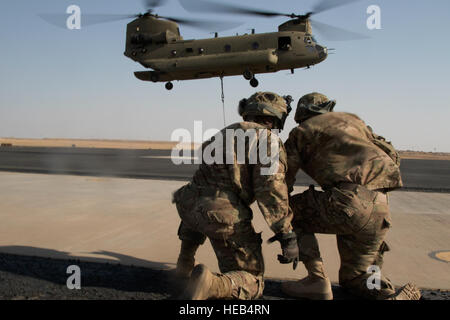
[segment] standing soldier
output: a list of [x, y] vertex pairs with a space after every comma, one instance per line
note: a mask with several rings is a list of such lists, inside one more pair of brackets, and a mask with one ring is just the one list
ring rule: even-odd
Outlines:
[[[266, 221], [275, 235], [274, 239], [281, 242], [282, 254], [278, 257], [281, 263], [298, 263], [298, 249], [296, 237], [291, 225], [292, 215], [288, 203], [288, 190], [285, 181], [287, 166], [285, 149], [280, 139], [271, 129], [282, 129], [291, 108], [284, 98], [269, 92], [262, 92], [242, 100], [239, 105], [239, 114], [243, 117], [244, 122], [233, 124], [224, 129], [209, 141], [205, 142], [202, 146], [203, 153], [219, 141], [223, 141], [221, 150], [214, 149], [215, 157], [219, 152], [225, 161], [207, 164], [204, 157], [191, 182], [174, 193], [173, 201], [176, 205], [182, 221], [178, 233], [181, 242], [181, 248], [177, 264], [177, 273], [181, 276], [191, 276], [186, 290], [182, 297], [186, 299], [202, 300], [210, 298], [217, 299], [231, 298], [238, 299], [256, 299], [262, 296], [264, 285], [263, 277], [264, 265], [261, 247], [262, 240], [260, 234], [256, 233], [251, 223], [253, 216], [250, 205], [256, 200]], [[217, 257], [221, 274], [212, 274], [205, 265], [200, 264], [194, 267], [195, 254], [199, 246], [203, 243], [208, 236]], [[261, 158], [261, 148], [266, 150], [264, 156], [271, 159], [270, 163]]]
[[[324, 191], [316, 191], [312, 185], [307, 191], [289, 198], [294, 215], [292, 224], [299, 240], [300, 260], [304, 263], [309, 275], [300, 281], [283, 283], [282, 290], [287, 294], [295, 297], [315, 299], [332, 299], [331, 283], [325, 273], [315, 233], [336, 234], [341, 263], [339, 274], [339, 284], [352, 294], [369, 299], [415, 300], [420, 298], [420, 292], [415, 285], [408, 283], [396, 292], [393, 285], [381, 272], [384, 252], [390, 249], [384, 240], [387, 232], [391, 225], [387, 192], [402, 187], [402, 182], [399, 167], [400, 163], [398, 154], [390, 143], [374, 133], [360, 118], [353, 114], [340, 112], [332, 112], [336, 102], [319, 93], [312, 93], [302, 97], [299, 101], [294, 120], [300, 125], [292, 130], [285, 145], [288, 156], [288, 170], [286, 181], [291, 192], [297, 172], [301, 169], [317, 182]], [[379, 275], [378, 282], [372, 283], [372, 279]]]

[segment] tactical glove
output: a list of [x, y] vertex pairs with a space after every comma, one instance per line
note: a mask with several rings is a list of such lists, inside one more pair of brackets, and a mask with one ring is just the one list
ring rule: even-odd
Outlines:
[[275, 241], [279, 241], [281, 245], [282, 255], [278, 255], [278, 259], [281, 264], [286, 264], [293, 263], [293, 269], [295, 270], [297, 266], [299, 258], [299, 251], [297, 242], [297, 238], [295, 233], [291, 231], [292, 232], [286, 233], [281, 233], [277, 234], [268, 240], [268, 243], [272, 243]]

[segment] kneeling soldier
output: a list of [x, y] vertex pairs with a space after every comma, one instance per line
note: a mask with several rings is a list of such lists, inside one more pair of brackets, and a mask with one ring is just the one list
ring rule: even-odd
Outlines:
[[[292, 215], [288, 203], [288, 190], [285, 181], [285, 175], [287, 168], [285, 149], [280, 139], [271, 129], [282, 129], [290, 108], [284, 98], [269, 92], [255, 94], [239, 103], [239, 114], [243, 117], [244, 122], [233, 124], [224, 129], [209, 141], [205, 142], [202, 147], [204, 153], [220, 140], [223, 144], [223, 149], [215, 151], [215, 158], [220, 153], [224, 161], [215, 162], [208, 164], [204, 160], [194, 175], [192, 182], [175, 192], [173, 199], [182, 220], [178, 234], [182, 241], [177, 266], [177, 273], [182, 276], [191, 275], [188, 286], [182, 298], [200, 300], [211, 298], [218, 299], [230, 298], [239, 299], [256, 299], [262, 296], [264, 285], [263, 277], [264, 265], [261, 247], [261, 235], [256, 233], [252, 225], [253, 214], [249, 206], [256, 200], [265, 219], [272, 231], [276, 234], [275, 239], [280, 241], [282, 250], [279, 260], [283, 263], [297, 263], [298, 249], [296, 238], [291, 225]], [[194, 268], [195, 256], [198, 247], [205, 241], [208, 236], [217, 257], [221, 274], [213, 274], [202, 263]], [[260, 150], [264, 147], [270, 161], [262, 161]]]
[[353, 114], [340, 112], [332, 112], [336, 103], [321, 94], [314, 93], [303, 96], [299, 101], [295, 117], [299, 126], [293, 129], [285, 145], [288, 156], [288, 170], [286, 181], [291, 192], [297, 172], [300, 168], [319, 184], [324, 191], [316, 191], [313, 186], [308, 190], [290, 198], [290, 205], [294, 213], [293, 226], [299, 242], [300, 258], [308, 272], [308, 277], [300, 281], [283, 283], [282, 289], [285, 293], [295, 297], [315, 299], [332, 299], [331, 283], [325, 273], [315, 233], [336, 234], [341, 263], [339, 274], [339, 282], [341, 286], [357, 296], [372, 299], [387, 299], [414, 300], [420, 298], [420, 291], [412, 284], [408, 284], [396, 291], [390, 281], [384, 275], [380, 275], [379, 287], [368, 284], [371, 280], [372, 271], [381, 270], [384, 252], [390, 249], [384, 240], [391, 223], [388, 201], [388, 191], [402, 187], [399, 156], [392, 145], [383, 138], [375, 134], [360, 118]]

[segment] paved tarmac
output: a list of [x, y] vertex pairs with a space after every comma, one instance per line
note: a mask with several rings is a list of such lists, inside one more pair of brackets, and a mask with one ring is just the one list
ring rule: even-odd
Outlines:
[[[64, 271], [60, 264], [67, 259], [80, 260], [95, 263], [108, 263], [150, 268], [154, 271], [169, 272], [174, 268], [180, 243], [176, 235], [179, 219], [174, 206], [171, 202], [171, 193], [184, 183], [179, 181], [133, 179], [60, 175], [31, 174], [0, 172], [0, 290], [14, 290], [17, 277], [10, 279], [15, 273], [26, 284], [26, 279], [44, 281], [54, 277], [58, 278], [60, 296], [64, 297], [63, 279], [68, 275], [55, 273]], [[392, 192], [391, 197], [393, 227], [387, 238], [392, 250], [387, 253], [383, 271], [397, 286], [413, 280], [421, 288], [450, 290], [450, 264], [447, 259], [450, 248], [450, 193]], [[266, 274], [268, 278], [297, 279], [307, 274], [302, 266], [294, 272], [290, 266], [280, 265], [276, 259], [279, 249], [277, 244], [264, 244], [263, 251], [266, 264]], [[339, 263], [335, 237], [331, 235], [318, 235], [327, 272], [333, 283], [337, 282]], [[120, 285], [114, 287], [114, 272], [105, 275], [95, 272], [102, 265], [86, 266], [90, 272], [89, 281], [100, 282], [105, 286], [112, 285], [114, 290], [122, 290]], [[198, 252], [198, 262], [206, 263], [213, 271], [218, 271], [217, 261], [208, 241]], [[253, 205], [255, 230], [263, 233], [263, 239], [267, 240], [272, 235], [257, 208]], [[59, 259], [54, 262], [46, 262], [49, 266], [58, 265], [59, 267], [45, 269], [54, 276], [43, 275], [41, 257]], [[37, 284], [33, 296], [51, 296], [53, 289], [44, 285], [40, 290]], [[7, 298], [24, 297], [22, 292], [9, 293], [3, 291], [0, 295]], [[112, 291], [108, 294], [101, 291], [107, 297], [115, 298], [121, 292]], [[165, 298], [167, 293], [161, 293], [153, 298]], [[31, 261], [27, 260], [28, 255], [38, 257]], [[120, 269], [127, 274], [135, 274], [127, 269]], [[18, 256], [12, 263], [10, 253]], [[298, 193], [305, 187], [296, 187]], [[104, 278], [95, 280], [95, 274]], [[135, 297], [151, 298], [137, 294]], [[96, 297], [91, 288], [92, 297]]]
[[[0, 151], [0, 171], [39, 173], [51, 173], [119, 177], [132, 178], [180, 180], [189, 180], [197, 166], [193, 164], [174, 165], [170, 159], [171, 151], [163, 150], [136, 150], [102, 149], [60, 148], [7, 147], [6, 147], [2, 147]], [[450, 192], [450, 160], [419, 160], [403, 159], [401, 167], [404, 186], [404, 190], [430, 191], [437, 192]], [[306, 186], [313, 183], [312, 179], [300, 172], [297, 177], [297, 185]], [[180, 154], [179, 155], [186, 161], [191, 161], [190, 154]]]

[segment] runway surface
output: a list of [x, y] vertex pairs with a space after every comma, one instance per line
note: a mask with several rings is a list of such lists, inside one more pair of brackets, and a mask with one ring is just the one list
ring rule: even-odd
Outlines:
[[[177, 234], [180, 221], [175, 205], [171, 201], [173, 192], [183, 185], [183, 181], [80, 176], [0, 172], [0, 299], [167, 299], [174, 298], [169, 280], [177, 260], [180, 244]], [[389, 231], [386, 240], [391, 249], [385, 256], [383, 272], [397, 287], [411, 281], [422, 289], [422, 293], [430, 299], [449, 299], [450, 279], [449, 249], [450, 237], [450, 193], [391, 192], [390, 199], [393, 229]], [[299, 279], [308, 273], [302, 265], [294, 271], [291, 266], [281, 265], [275, 257], [280, 253], [280, 245], [265, 243], [273, 234], [254, 202], [251, 207], [254, 214], [252, 223], [257, 233], [261, 233], [263, 244], [262, 250], [265, 262], [266, 287], [264, 294], [264, 299], [282, 299], [279, 280]], [[335, 235], [319, 234], [318, 239], [326, 270], [333, 284], [338, 284], [340, 261]], [[219, 271], [218, 263], [211, 245], [208, 240], [197, 252], [196, 260], [207, 265], [214, 272]], [[78, 265], [82, 271], [82, 290], [74, 293], [65, 286], [68, 276], [66, 270], [69, 265]], [[334, 294], [337, 300], [342, 298], [336, 285]], [[307, 187], [296, 187], [294, 193], [303, 192]]]
[[[176, 165], [171, 161], [171, 150], [135, 150], [101, 149], [63, 148], [19, 147], [1, 147], [0, 152], [0, 171], [40, 173], [68, 174], [94, 176], [103, 176], [148, 179], [181, 180], [189, 180], [197, 167], [195, 164], [188, 164]], [[404, 186], [404, 190], [415, 190], [439, 192], [450, 192], [450, 160], [421, 160], [403, 159], [401, 167]], [[297, 175], [297, 185], [308, 185], [314, 183], [308, 176], [301, 172]], [[183, 155], [182, 153], [177, 155], [179, 160], [194, 163], [190, 155]]]

